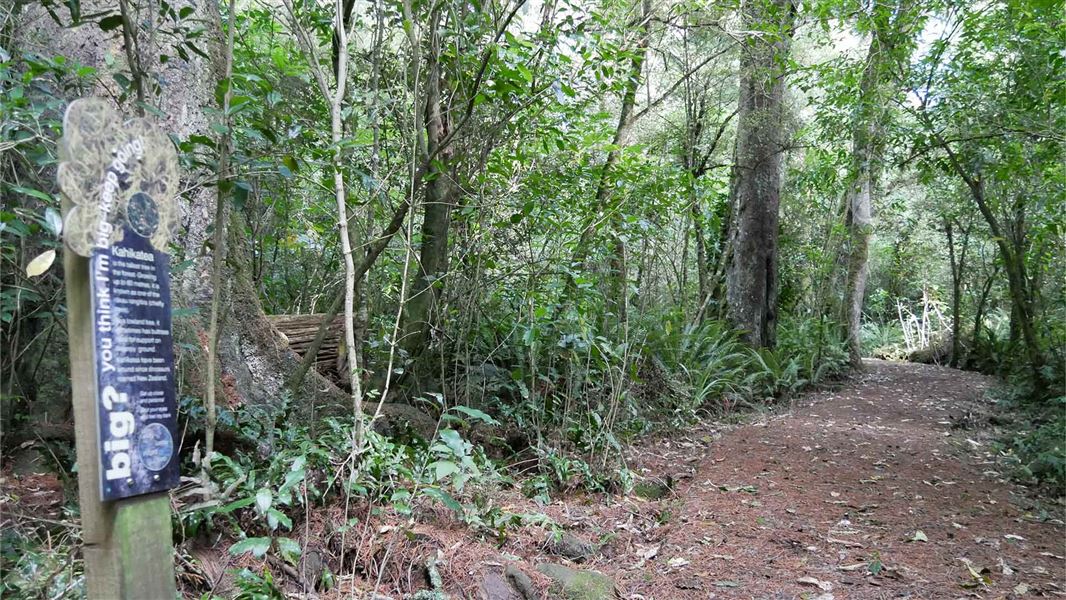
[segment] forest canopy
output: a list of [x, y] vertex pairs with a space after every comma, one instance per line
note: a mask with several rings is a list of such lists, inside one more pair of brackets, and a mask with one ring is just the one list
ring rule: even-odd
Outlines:
[[[1066, 317], [1063, 213], [1066, 202], [1066, 31], [1061, 3], [1044, 0], [723, 0], [364, 0], [92, 1], [17, 0], [0, 9], [0, 403], [5, 451], [38, 443], [67, 475], [73, 462], [61, 192], [55, 180], [64, 110], [77, 97], [104, 97], [124, 118], [149, 117], [168, 133], [181, 166], [180, 223], [169, 247], [184, 474], [203, 478], [205, 495], [256, 494], [255, 468], [277, 479], [272, 498], [288, 497], [281, 455], [327, 472], [342, 459], [361, 496], [409, 506], [407, 479], [423, 477], [435, 499], [453, 505], [493, 458], [527, 465], [524, 492], [545, 499], [580, 486], [605, 492], [633, 487], [620, 449], [639, 436], [770, 403], [862, 368], [863, 357], [943, 364], [1001, 377], [1013, 408], [1034, 416], [1033, 434], [1016, 442], [1029, 476], [1066, 486], [1062, 444]], [[178, 518], [186, 533], [210, 526], [219, 503]], [[290, 507], [346, 492], [325, 485]], [[317, 436], [332, 445], [330, 456], [307, 453]], [[417, 452], [432, 475], [408, 465]]]

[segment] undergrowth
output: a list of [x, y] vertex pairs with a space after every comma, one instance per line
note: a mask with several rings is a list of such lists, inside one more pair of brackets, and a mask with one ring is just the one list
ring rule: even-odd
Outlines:
[[[327, 418], [308, 425], [285, 423], [260, 406], [220, 412], [219, 421], [232, 432], [232, 443], [210, 457], [210, 471], [205, 477], [192, 456], [186, 456], [184, 485], [175, 492], [175, 538], [181, 553], [206, 540], [224, 540], [231, 554], [267, 559], [259, 573], [239, 568], [233, 578], [237, 598], [282, 598], [278, 563], [300, 566], [308, 514], [324, 507], [345, 507], [345, 520], [333, 524], [333, 535], [355, 535], [368, 515], [417, 520], [427, 507], [441, 506], [475, 534], [502, 543], [518, 528], [531, 525], [554, 529], [554, 523], [539, 513], [515, 513], [494, 504], [494, 491], [513, 487], [543, 505], [571, 492], [628, 493], [638, 481], [626, 467], [625, 446], [639, 436], [660, 427], [683, 427], [703, 418], [723, 418], [740, 409], [763, 407], [844, 370], [847, 356], [838, 331], [824, 321], [783, 323], [777, 350], [751, 350], [724, 323], [713, 321], [691, 326], [672, 319], [635, 330], [630, 336], [641, 343], [615, 344], [601, 337], [574, 335], [542, 352], [543, 370], [499, 369], [490, 393], [473, 404], [445, 407], [443, 400], [460, 401], [473, 398], [429, 398], [419, 406], [434, 408], [440, 426], [432, 439], [386, 437], [368, 426], [363, 450], [353, 448], [353, 418]], [[80, 585], [80, 561], [70, 554], [77, 540], [66, 539], [60, 550], [46, 555], [42, 541], [4, 534], [4, 590], [16, 597], [47, 596], [59, 586]], [[529, 445], [514, 454], [490, 457], [481, 443], [497, 434], [517, 427]], [[186, 397], [181, 405], [190, 422], [199, 422], [199, 403]], [[317, 580], [322, 591], [332, 586], [335, 577], [324, 564]], [[76, 565], [52, 577], [42, 575], [72, 561]], [[286, 413], [284, 398], [278, 411]]]
[[992, 392], [1000, 406], [1000, 410], [1014, 416], [998, 441], [998, 448], [1011, 466], [1013, 478], [1023, 483], [1036, 486], [1050, 496], [1061, 498], [1066, 496], [1066, 396], [1034, 400], [1027, 386], [1006, 384]]

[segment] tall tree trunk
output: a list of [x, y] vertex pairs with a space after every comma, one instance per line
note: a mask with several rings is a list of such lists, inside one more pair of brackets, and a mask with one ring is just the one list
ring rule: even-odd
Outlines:
[[847, 334], [850, 361], [854, 367], [861, 367], [861, 333], [863, 302], [869, 271], [869, 248], [873, 227], [873, 203], [882, 166], [880, 156], [887, 99], [882, 89], [884, 76], [895, 63], [904, 62], [909, 58], [913, 25], [910, 12], [911, 0], [896, 0], [892, 2], [874, 4], [866, 18], [870, 25], [871, 38], [860, 84], [858, 107], [853, 125], [852, 164], [852, 180], [848, 191], [847, 206], [847, 223], [850, 241], [846, 287], [846, 312]]
[[983, 324], [987, 302], [991, 291], [999, 272], [999, 267], [997, 263], [993, 268], [992, 274], [986, 280], [976, 303], [972, 339], [975, 346], [978, 342]]
[[932, 132], [939, 146], [945, 150], [952, 168], [965, 182], [998, 247], [1008, 279], [1008, 288], [1012, 309], [1011, 323], [1012, 335], [1016, 333], [1021, 339], [1034, 383], [1041, 389], [1047, 385], [1042, 372], [1044, 361], [1033, 317], [1033, 300], [1027, 282], [1024, 253], [1018, 250], [1018, 246], [1008, 240], [1007, 233], [995, 213], [985, 194], [984, 182], [979, 171], [974, 175], [964, 166], [952, 147], [935, 129], [923, 113], [919, 113], [928, 131]]
[[[594, 204], [590, 219], [583, 230], [571, 262], [575, 268], [584, 268], [597, 223], [602, 215], [613, 208], [610, 202], [612, 189], [610, 183], [611, 173], [621, 158], [622, 149], [626, 145], [634, 119], [634, 110], [649, 41], [647, 22], [651, 13], [651, 0], [641, 0], [641, 12], [637, 19], [637, 25], [640, 36], [630, 62], [630, 69], [623, 94], [619, 117], [614, 134], [611, 148], [608, 153], [597, 183]], [[617, 315], [619, 321], [624, 321], [626, 306], [626, 289], [625, 246], [620, 233], [622, 218], [620, 211], [615, 210], [611, 216], [612, 250], [609, 263], [610, 273], [610, 291], [608, 295], [609, 308]], [[575, 278], [569, 277], [563, 298], [570, 298], [576, 288]]]
[[[192, 135], [212, 136], [210, 122], [201, 107], [214, 105], [215, 84], [224, 77], [220, 15], [216, 3], [172, 2], [175, 12], [189, 6], [194, 12], [186, 17], [206, 27], [204, 51], [210, 59], [191, 53], [188, 62], [174, 57], [161, 65], [156, 58], [162, 49], [151, 47], [152, 35], [133, 36], [136, 47], [125, 53], [121, 40], [94, 27], [70, 27], [57, 25], [44, 11], [35, 8], [23, 11], [19, 37], [28, 42], [46, 40], [52, 51], [106, 72], [105, 57], [138, 56], [140, 73], [153, 73], [160, 90], [153, 91], [155, 84], [145, 87], [146, 102], [159, 108], [164, 115], [159, 126], [183, 140]], [[244, 215], [238, 210], [229, 211], [226, 235], [227, 257], [223, 262], [220, 295], [218, 349], [219, 391], [229, 404], [279, 408], [284, 394], [284, 375], [299, 364], [297, 356], [286, 347], [265, 317], [252, 276]], [[211, 286], [214, 252], [210, 240], [218, 192], [210, 186], [191, 186], [193, 190], [181, 204], [183, 208], [182, 229], [177, 240], [182, 255], [193, 264], [177, 276], [172, 286], [175, 306], [197, 310], [196, 315], [175, 319], [175, 338], [198, 350], [181, 361], [184, 393], [200, 396], [211, 382], [204, 381], [202, 357], [207, 341], [207, 320], [214, 291]], [[317, 375], [307, 378], [291, 397], [291, 409], [306, 418], [316, 410], [343, 408], [346, 396], [326, 379]], [[101, 1], [81, 2], [82, 15], [112, 9], [113, 4]], [[108, 98], [122, 96], [113, 83], [103, 82], [91, 93]], [[142, 25], [152, 27], [150, 10], [141, 9]], [[196, 181], [204, 174], [187, 173], [189, 181]]]
[[[709, 256], [707, 251], [702, 212], [696, 195], [693, 181], [690, 185], [689, 194], [690, 209], [693, 225], [693, 230], [695, 241], [695, 252], [694, 252], [698, 278], [698, 300], [697, 305], [698, 321], [702, 323], [706, 314], [703, 308], [710, 294]], [[682, 268], [688, 268], [684, 264]]]
[[878, 154], [878, 135], [880, 128], [880, 118], [883, 112], [878, 92], [880, 75], [880, 67], [884, 51], [878, 29], [875, 25], [868, 52], [861, 82], [859, 106], [853, 129], [852, 163], [853, 179], [848, 191], [847, 208], [847, 224], [850, 240], [850, 250], [847, 261], [846, 307], [847, 336], [850, 361], [853, 367], [861, 367], [862, 349], [861, 330], [863, 305], [869, 270], [869, 247], [873, 226], [873, 196], [880, 165]]
[[452, 209], [456, 204], [458, 190], [452, 180], [453, 176], [449, 166], [452, 158], [450, 148], [441, 149], [440, 144], [448, 134], [449, 120], [441, 99], [442, 76], [440, 61], [439, 14], [432, 17], [433, 21], [429, 32], [430, 50], [426, 58], [427, 66], [425, 114], [426, 146], [428, 157], [434, 157], [430, 166], [425, 189], [423, 219], [417, 271], [410, 298], [404, 308], [404, 325], [401, 346], [410, 356], [417, 356], [424, 350], [427, 343], [434, 311], [448, 268], [449, 235]]
[[952, 282], [952, 330], [951, 351], [949, 359], [949, 366], [957, 367], [961, 359], [961, 304], [963, 292], [962, 285], [969, 239], [969, 229], [962, 229], [961, 251], [956, 252], [955, 245], [955, 224], [952, 218], [944, 218], [945, 233], [947, 238]]
[[742, 8], [743, 29], [761, 33], [748, 37], [742, 50], [736, 158], [733, 171], [732, 200], [733, 205], [732, 256], [726, 278], [729, 319], [752, 347], [772, 347], [776, 340], [778, 280], [778, 232], [782, 154], [784, 149], [783, 112], [784, 81], [783, 64], [788, 55], [794, 10], [789, 0], [746, 0]]

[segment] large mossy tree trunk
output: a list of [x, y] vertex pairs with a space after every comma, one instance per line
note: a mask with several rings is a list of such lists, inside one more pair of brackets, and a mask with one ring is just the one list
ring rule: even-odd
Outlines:
[[726, 276], [728, 318], [752, 347], [772, 347], [776, 340], [778, 281], [778, 235], [782, 157], [785, 145], [785, 128], [783, 124], [784, 66], [789, 52], [794, 8], [789, 0], [746, 0], [742, 7], [743, 30], [759, 33], [748, 36], [742, 49], [736, 156], [731, 185], [733, 212], [731, 240], [732, 254]]
[[[214, 137], [205, 108], [215, 106], [215, 87], [223, 75], [221, 19], [216, 3], [180, 1], [170, 4], [175, 12], [192, 9], [182, 22], [206, 29], [194, 42], [205, 56], [190, 52], [187, 60], [176, 57], [169, 37], [151, 34], [156, 22], [149, 5], [131, 2], [130, 52], [126, 51], [122, 34], [89, 24], [56, 23], [42, 8], [26, 9], [21, 16], [20, 41], [27, 47], [48, 47], [51, 52], [94, 68], [102, 75], [110, 72], [141, 73], [145, 102], [161, 112], [160, 127], [184, 141], [194, 135]], [[285, 375], [298, 365], [298, 357], [283, 343], [265, 316], [253, 280], [245, 217], [239, 210], [231, 210], [226, 234], [227, 253], [222, 276], [218, 354], [218, 395], [231, 407], [252, 406], [262, 415], [277, 414], [286, 398], [293, 413], [307, 418], [317, 411], [344, 408], [347, 396], [324, 378], [313, 373], [292, 395], [285, 391]], [[190, 190], [181, 197], [182, 226], [175, 243], [179, 248], [171, 264], [187, 261], [187, 266], [173, 275], [173, 306], [183, 311], [175, 319], [175, 338], [178, 343], [179, 392], [183, 395], [202, 396], [206, 385], [203, 362], [207, 343], [207, 323], [212, 295], [211, 275], [215, 252], [210, 242], [217, 194], [214, 185], [197, 185], [203, 181], [214, 182], [214, 172], [191, 170], [184, 173], [183, 189]], [[121, 98], [123, 94], [111, 77], [101, 76], [99, 87], [88, 92], [102, 97]], [[112, 2], [81, 2], [82, 15], [114, 10]], [[117, 108], [132, 117], [138, 109], [133, 97]], [[160, 54], [170, 55], [169, 61], [159, 63]], [[130, 69], [129, 61], [140, 64]]]

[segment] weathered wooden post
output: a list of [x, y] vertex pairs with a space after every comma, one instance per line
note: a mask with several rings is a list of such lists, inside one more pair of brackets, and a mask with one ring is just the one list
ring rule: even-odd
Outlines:
[[172, 599], [176, 596], [168, 490], [179, 482], [167, 242], [178, 221], [174, 199], [179, 181], [175, 152], [169, 139], [144, 118], [123, 122], [105, 99], [89, 98], [73, 102], [66, 111], [57, 178], [64, 197], [64, 254], [80, 503], [88, 598], [93, 599]]

